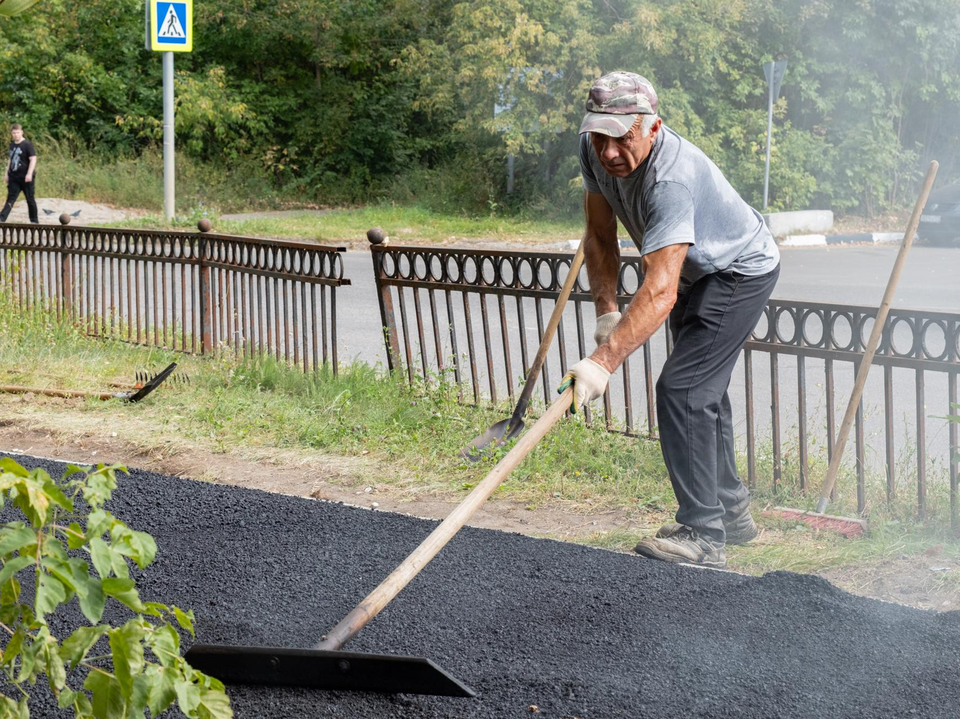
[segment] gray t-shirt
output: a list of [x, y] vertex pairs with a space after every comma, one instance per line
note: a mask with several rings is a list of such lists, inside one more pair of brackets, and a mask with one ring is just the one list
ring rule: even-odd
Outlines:
[[660, 130], [647, 159], [628, 177], [618, 178], [607, 174], [596, 155], [588, 133], [582, 134], [580, 144], [580, 162], [585, 190], [603, 195], [643, 255], [673, 244], [691, 243], [682, 272], [685, 284], [717, 271], [732, 270], [747, 276], [763, 275], [775, 269], [779, 262], [779, 250], [761, 215], [741, 198], [710, 159], [700, 150], [664, 125]]

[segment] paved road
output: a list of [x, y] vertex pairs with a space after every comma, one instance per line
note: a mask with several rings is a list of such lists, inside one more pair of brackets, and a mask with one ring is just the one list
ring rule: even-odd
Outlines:
[[[897, 252], [896, 247], [840, 247], [836, 248], [783, 248], [782, 253], [782, 272], [774, 297], [778, 298], [851, 304], [879, 305]], [[340, 289], [340, 342], [342, 357], [357, 358], [368, 362], [385, 361], [370, 254], [366, 252], [347, 252], [345, 260], [345, 276], [351, 279], [353, 286]], [[894, 307], [960, 312], [960, 250], [947, 248], [913, 247], [899, 285]]]

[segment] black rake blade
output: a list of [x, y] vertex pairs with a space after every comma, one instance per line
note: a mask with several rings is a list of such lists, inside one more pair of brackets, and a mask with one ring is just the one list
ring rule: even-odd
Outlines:
[[458, 697], [475, 697], [474, 691], [428, 659], [416, 657], [304, 649], [216, 645], [194, 645], [184, 657], [191, 666], [228, 684], [250, 684], [303, 687], [327, 690], [417, 694]]
[[140, 388], [136, 391], [131, 393], [123, 393], [118, 396], [127, 401], [132, 402], [137, 402], [143, 399], [151, 393], [165, 381], [178, 365], [174, 362], [155, 375]]

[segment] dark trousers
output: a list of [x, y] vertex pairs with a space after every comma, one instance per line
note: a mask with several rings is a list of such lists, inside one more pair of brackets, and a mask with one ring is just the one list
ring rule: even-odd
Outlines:
[[735, 461], [731, 406], [727, 390], [740, 351], [756, 326], [779, 276], [779, 267], [764, 276], [749, 277], [730, 271], [714, 273], [701, 278], [680, 295], [669, 317], [669, 326], [675, 344], [657, 382], [657, 404], [661, 449], [679, 505], [676, 521], [696, 529], [716, 541], [725, 542], [723, 517], [734, 518], [749, 505], [749, 494], [738, 474]]
[[21, 179], [9, 178], [7, 189], [7, 197], [6, 202], [0, 212], [0, 222], [5, 222], [21, 192], [23, 192], [27, 203], [30, 222], [35, 224], [39, 222], [37, 205], [35, 201], [34, 192], [34, 181], [28, 182]]

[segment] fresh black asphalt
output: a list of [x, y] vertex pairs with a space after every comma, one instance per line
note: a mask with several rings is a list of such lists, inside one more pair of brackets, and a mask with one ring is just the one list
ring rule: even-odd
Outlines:
[[[759, 578], [676, 566], [582, 546], [467, 527], [348, 647], [355, 651], [427, 656], [476, 690], [477, 699], [455, 699], [406, 695], [388, 696], [256, 687], [231, 687], [229, 691], [238, 718], [504, 718], [723, 717], [770, 719], [781, 717], [957, 717], [960, 703], [960, 612], [938, 614], [852, 596], [815, 577], [779, 572]], [[160, 546], [156, 562], [137, 577], [142, 597], [196, 610], [199, 642], [308, 647], [393, 569], [437, 523], [398, 515], [135, 471], [121, 485], [109, 509], [132, 526], [152, 533]], [[63, 469], [52, 462], [15, 456], [27, 466], [43, 465], [57, 477]], [[52, 704], [36, 704], [32, 716], [60, 716]]]

